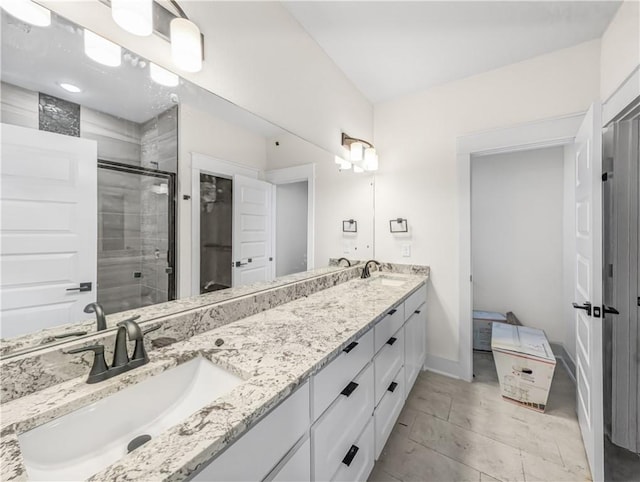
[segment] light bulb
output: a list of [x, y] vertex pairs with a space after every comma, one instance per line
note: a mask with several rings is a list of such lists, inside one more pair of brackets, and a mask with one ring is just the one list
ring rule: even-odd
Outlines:
[[340, 170], [348, 170], [351, 168], [352, 164], [344, 159], [338, 156], [335, 156], [335, 160], [336, 164], [338, 164]]
[[378, 161], [378, 157], [375, 148], [371, 147], [372, 148], [366, 148], [364, 152], [364, 157], [363, 166], [364, 170], [369, 171], [374, 171], [378, 170], [379, 165]]
[[161, 85], [169, 87], [176, 87], [179, 83], [179, 76], [151, 62], [150, 62], [149, 66], [150, 72], [150, 77], [156, 82]]
[[353, 161], [357, 162], [362, 161], [363, 157], [363, 154], [364, 144], [360, 142], [353, 142], [350, 146], [350, 159], [353, 163]]
[[172, 58], [177, 67], [188, 72], [199, 72], [202, 68], [202, 47], [200, 30], [195, 24], [187, 19], [181, 18], [174, 18], [170, 24], [170, 30]]
[[118, 45], [96, 34], [89, 30], [84, 29], [84, 50], [86, 55], [93, 60], [104, 65], [112, 67], [118, 67], [121, 63], [121, 47]]
[[6, 12], [22, 21], [35, 26], [44, 27], [51, 25], [51, 12], [47, 9], [37, 4], [30, 0], [3, 0], [0, 4]]
[[152, 9], [152, 0], [111, 0], [112, 17], [117, 24], [125, 30], [135, 35], [142, 36], [147, 36], [151, 34], [153, 30]]

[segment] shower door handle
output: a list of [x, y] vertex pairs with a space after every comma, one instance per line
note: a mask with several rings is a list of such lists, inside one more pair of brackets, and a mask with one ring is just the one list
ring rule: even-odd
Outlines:
[[67, 288], [66, 291], [71, 291], [88, 292], [92, 291], [92, 282], [80, 282], [79, 287], [71, 288]]
[[243, 263], [240, 261], [236, 261], [235, 263], [235, 267], [239, 267], [247, 265], [249, 263]]

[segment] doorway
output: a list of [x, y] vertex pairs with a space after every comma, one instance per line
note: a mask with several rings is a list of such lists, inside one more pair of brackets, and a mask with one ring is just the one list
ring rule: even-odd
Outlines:
[[307, 270], [307, 260], [308, 186], [307, 180], [276, 185], [275, 232], [275, 244], [276, 276], [283, 276]]

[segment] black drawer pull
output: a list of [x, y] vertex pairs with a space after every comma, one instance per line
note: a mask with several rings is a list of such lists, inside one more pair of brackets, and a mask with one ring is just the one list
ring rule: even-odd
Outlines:
[[346, 395], [344, 396], [348, 397], [356, 390], [359, 385], [359, 384], [354, 382], [350, 382], [341, 392], [341, 395]]
[[342, 350], [346, 353], [348, 353], [352, 350], [358, 345], [358, 342], [354, 342], [356, 341], [352, 342], [346, 347]]
[[393, 309], [389, 311], [388, 314], [388, 315], [392, 315], [396, 313], [397, 311], [397, 309]]
[[420, 314], [421, 312], [421, 310], [415, 310], [414, 313], [416, 314]]
[[389, 386], [387, 390], [391, 392], [395, 392], [394, 391], [397, 387], [398, 384], [396, 382], [392, 382]]
[[352, 445], [351, 447], [342, 461], [346, 466], [350, 466], [358, 451], [359, 451], [359, 447]]
[[387, 342], [387, 344], [392, 345], [397, 341], [397, 338], [393, 337], [391, 337]]

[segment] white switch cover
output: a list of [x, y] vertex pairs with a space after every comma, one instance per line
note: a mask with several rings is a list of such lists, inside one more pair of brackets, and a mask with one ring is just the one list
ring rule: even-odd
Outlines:
[[351, 253], [351, 242], [349, 241], [343, 241], [343, 254], [347, 255]]
[[403, 257], [410, 257], [411, 255], [411, 244], [405, 243], [407, 244], [403, 244], [402, 247], [401, 252]]

